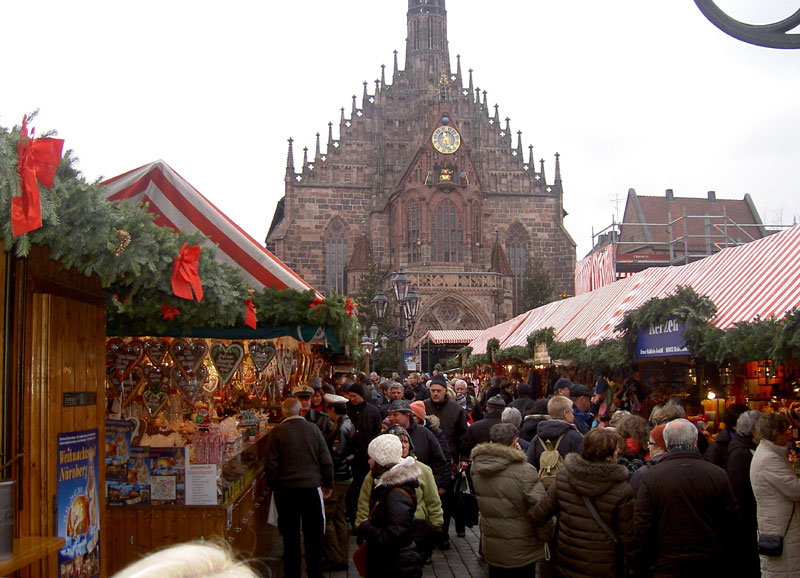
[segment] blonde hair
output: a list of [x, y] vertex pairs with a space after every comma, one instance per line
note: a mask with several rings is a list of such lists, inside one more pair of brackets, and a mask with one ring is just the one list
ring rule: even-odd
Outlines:
[[193, 542], [188, 542], [159, 550], [132, 564], [116, 574], [111, 578], [257, 578], [258, 574], [244, 563], [235, 559], [229, 547], [224, 544]]
[[571, 399], [564, 396], [555, 395], [548, 401], [547, 408], [550, 419], [563, 419], [564, 413], [573, 408], [573, 403]]

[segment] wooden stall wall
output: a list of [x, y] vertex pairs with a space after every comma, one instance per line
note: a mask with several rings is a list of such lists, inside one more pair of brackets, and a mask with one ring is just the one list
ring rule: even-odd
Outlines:
[[[61, 433], [97, 428], [99, 435], [99, 458], [98, 503], [101, 533], [101, 576], [106, 576], [108, 550], [106, 546], [105, 479], [102, 441], [104, 437], [105, 307], [98, 277], [87, 278], [73, 270], [63, 271], [57, 261], [49, 260], [47, 248], [34, 247], [27, 259], [10, 259], [12, 277], [9, 286], [13, 294], [7, 302], [6, 323], [9, 329], [6, 354], [11, 427], [6, 429], [15, 453], [22, 452], [26, 456], [13, 467], [12, 477], [17, 480], [17, 517], [15, 523], [15, 536], [53, 536], [56, 532], [55, 507], [57, 491], [57, 436]], [[53, 554], [17, 573], [22, 578], [58, 576], [57, 556]], [[95, 393], [96, 403], [64, 408], [64, 394], [69, 392]]]

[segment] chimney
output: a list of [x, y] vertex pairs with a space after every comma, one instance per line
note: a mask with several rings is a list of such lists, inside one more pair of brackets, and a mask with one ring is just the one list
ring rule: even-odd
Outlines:
[[716, 198], [715, 191], [708, 191], [708, 201], [711, 203], [716, 203]]
[[674, 201], [674, 198], [673, 189], [666, 189], [666, 197], [668, 202], [670, 202]]

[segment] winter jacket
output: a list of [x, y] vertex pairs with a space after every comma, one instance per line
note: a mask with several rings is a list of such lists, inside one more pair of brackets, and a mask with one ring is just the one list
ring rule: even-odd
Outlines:
[[320, 431], [326, 439], [332, 430], [332, 422], [327, 413], [311, 409], [306, 413], [305, 419], [310, 422], [315, 424], [320, 430]]
[[[431, 415], [432, 416], [426, 416], [425, 423], [425, 427], [431, 431], [436, 437], [445, 458], [446, 463], [452, 466], [453, 458], [447, 438], [441, 428], [439, 419], [435, 416]], [[448, 471], [448, 487], [452, 477], [452, 471]]]
[[761, 440], [755, 452], [751, 463], [750, 478], [757, 506], [758, 529], [762, 534], [784, 535], [783, 546], [783, 554], [779, 557], [761, 557], [762, 578], [768, 578], [783, 576], [800, 576], [800, 511], [797, 506], [800, 501], [800, 482], [787, 458], [787, 448], [778, 446], [767, 440]]
[[744, 547], [747, 551], [744, 555], [746, 567], [742, 569], [741, 576], [756, 577], [760, 575], [760, 565], [757, 544], [757, 527], [756, 504], [750, 479], [750, 468], [756, 445], [752, 438], [736, 434], [728, 445], [727, 450], [726, 470], [739, 506], [743, 524]]
[[574, 423], [578, 431], [582, 436], [589, 432], [592, 427], [594, 417], [593, 413], [585, 412], [580, 411], [576, 405], [573, 407]]
[[738, 437], [727, 428], [721, 431], [717, 436], [714, 442], [709, 445], [704, 455], [708, 461], [725, 469], [729, 450], [730, 443]]
[[529, 442], [530, 442], [536, 433], [540, 422], [550, 420], [549, 415], [545, 414], [533, 414], [525, 416], [521, 425], [519, 437]]
[[508, 407], [513, 407], [519, 410], [522, 416], [525, 416], [532, 408], [536, 400], [532, 395], [530, 386], [526, 383], [520, 383], [517, 388], [517, 399], [512, 402]]
[[[414, 518], [428, 520], [433, 526], [440, 528], [443, 523], [443, 513], [441, 501], [432, 471], [428, 466], [418, 460], [416, 464], [420, 469], [422, 473], [418, 480], [419, 484], [416, 490], [417, 505]], [[359, 494], [355, 526], [357, 527], [368, 517], [370, 508], [369, 501], [373, 485], [373, 476], [369, 472], [365, 478]]]
[[408, 400], [409, 398], [414, 401], [422, 401], [426, 400], [430, 398], [430, 394], [428, 389], [424, 383], [418, 382], [415, 388], [408, 386], [405, 389], [405, 393], [404, 397]]
[[737, 503], [725, 470], [708, 462], [697, 450], [676, 450], [668, 452], [641, 480], [636, 496], [635, 525], [644, 567], [652, 570], [655, 577], [674, 577], [710, 575], [738, 575], [734, 570], [740, 566], [741, 542], [741, 520]]
[[635, 495], [638, 493], [638, 487], [642, 479], [654, 465], [658, 463], [661, 459], [667, 455], [667, 451], [659, 450], [663, 453], [659, 453], [653, 456], [648, 460], [631, 475], [629, 482], [633, 490]]
[[557, 440], [563, 434], [561, 441], [558, 446], [558, 452], [564, 457], [570, 453], [581, 453], [583, 448], [583, 437], [577, 430], [574, 425], [562, 420], [548, 420], [540, 423], [537, 436], [532, 439], [527, 454], [528, 462], [539, 470], [539, 459], [544, 449], [538, 438], [545, 440], [550, 440], [554, 447]]
[[422, 576], [422, 564], [421, 559], [413, 543], [413, 526], [417, 504], [416, 494], [417, 482], [422, 472], [412, 457], [403, 460], [377, 479], [369, 499], [370, 516], [357, 527], [357, 535], [366, 541], [366, 578], [418, 578]]
[[480, 512], [480, 525], [483, 556], [489, 565], [504, 568], [515, 568], [529, 565], [544, 557], [544, 542], [552, 536], [552, 527], [535, 530], [524, 515], [544, 496], [544, 489], [538, 479], [536, 470], [527, 461], [524, 453], [515, 448], [495, 443], [482, 443], [474, 447], [471, 454], [472, 464], [470, 470]]
[[430, 467], [433, 472], [438, 487], [448, 487], [450, 482], [451, 467], [451, 463], [446, 460], [439, 443], [435, 434], [423, 426], [417, 425], [412, 418], [407, 429], [416, 459]]
[[345, 415], [340, 415], [336, 424], [326, 438], [326, 441], [333, 461], [334, 475], [334, 481], [337, 483], [349, 483], [353, 478], [351, 463], [353, 459], [354, 446], [353, 441], [355, 430], [349, 418]]
[[[577, 454], [570, 454], [565, 459], [565, 467], [561, 469], [544, 497], [528, 514], [533, 525], [545, 524], [553, 515], [558, 514], [558, 521], [556, 566], [565, 578], [614, 577], [623, 575], [624, 568], [622, 556], [630, 557], [634, 556], [634, 531], [633, 527], [634, 495], [627, 482], [628, 474], [626, 467], [610, 462], [589, 462]], [[601, 519], [613, 530], [621, 544], [619, 549], [596, 521], [586, 506], [582, 496], [587, 496], [593, 503]]]
[[426, 415], [435, 415], [440, 421], [440, 428], [444, 432], [448, 442], [451, 454], [455, 457], [460, 455], [460, 441], [462, 437], [467, 430], [466, 413], [457, 402], [446, 398], [443, 403], [438, 404], [434, 404], [430, 398], [424, 401], [425, 405]]
[[500, 411], [489, 409], [485, 417], [469, 426], [466, 432], [461, 439], [461, 451], [462, 459], [467, 460], [473, 448], [482, 443], [486, 443], [490, 441], [489, 432], [491, 427], [502, 422]]
[[299, 416], [287, 418], [271, 430], [268, 437], [265, 462], [267, 482], [270, 489], [277, 490], [288, 488], [333, 488], [334, 477], [332, 460], [325, 440], [317, 427]]
[[369, 444], [381, 431], [381, 417], [379, 408], [372, 404], [365, 402], [355, 405], [348, 401], [347, 406], [347, 414], [355, 429], [354, 442], [356, 461], [366, 464], [367, 458], [367, 448]]

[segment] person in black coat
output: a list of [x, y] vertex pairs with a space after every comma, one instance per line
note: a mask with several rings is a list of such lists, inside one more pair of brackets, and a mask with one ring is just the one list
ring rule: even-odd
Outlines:
[[381, 435], [372, 441], [368, 448], [372, 473], [375, 484], [370, 495], [370, 515], [357, 529], [358, 538], [366, 541], [366, 578], [420, 578], [422, 574], [422, 561], [413, 543], [413, 530], [416, 507], [416, 489], [419, 485], [418, 480], [422, 473], [412, 457], [402, 458], [402, 445], [399, 438], [393, 435]]
[[697, 449], [698, 432], [696, 427], [686, 419], [681, 418], [669, 422], [663, 431], [668, 452], [640, 481], [636, 497], [634, 518], [636, 535], [641, 549], [640, 563], [644, 572], [652, 571], [654, 577], [691, 576], [740, 576], [742, 552], [741, 517], [734, 493], [725, 471], [706, 461]]
[[347, 414], [355, 429], [355, 433], [353, 437], [354, 455], [352, 464], [353, 472], [353, 482], [347, 494], [347, 516], [350, 521], [355, 519], [358, 497], [363, 480], [369, 470], [367, 451], [368, 445], [376, 436], [380, 434], [382, 418], [378, 407], [365, 401], [367, 394], [364, 386], [360, 383], [353, 383], [348, 390], [349, 401], [347, 405]]
[[549, 440], [554, 447], [561, 436], [561, 440], [558, 444], [558, 452], [563, 457], [572, 452], [581, 453], [583, 448], [583, 437], [578, 431], [573, 423], [574, 419], [571, 399], [561, 396], [555, 396], [548, 401], [548, 414], [550, 419], [539, 424], [537, 435], [531, 441], [527, 454], [528, 462], [539, 470], [539, 460], [546, 447], [539, 440], [545, 441]]
[[746, 566], [742, 570], [742, 576], [755, 577], [760, 576], [760, 564], [757, 546], [757, 514], [756, 503], [752, 488], [750, 476], [751, 461], [757, 445], [753, 438], [755, 425], [762, 413], [758, 411], [746, 411], [738, 417], [736, 424], [736, 435], [728, 446], [726, 462], [726, 469], [741, 512], [746, 546]]
[[517, 387], [517, 399], [510, 403], [509, 406], [518, 409], [523, 416], [530, 412], [536, 401], [532, 395], [531, 388], [527, 383], [520, 383]]
[[445, 458], [444, 454], [435, 434], [425, 427], [417, 425], [412, 416], [412, 410], [408, 400], [394, 400], [388, 411], [390, 425], [400, 425], [407, 431], [417, 459], [431, 468], [441, 495], [450, 484], [452, 466]]
[[502, 413], [506, 406], [504, 399], [499, 395], [491, 398], [487, 401], [485, 418], [473, 423], [462, 436], [460, 449], [462, 461], [468, 461], [472, 450], [475, 446], [481, 443], [488, 443], [490, 440], [489, 432], [492, 426], [502, 422]]
[[710, 444], [705, 454], [707, 460], [725, 469], [727, 460], [730, 443], [736, 438], [737, 433], [736, 426], [739, 416], [749, 410], [748, 406], [741, 404], [733, 404], [725, 409], [723, 413], [722, 420], [726, 427], [718, 434], [714, 442]]
[[527, 414], [523, 415], [523, 420], [520, 429], [520, 433], [519, 437], [529, 443], [536, 434], [540, 422], [549, 420], [549, 416], [547, 410], [548, 399], [544, 398], [542, 399], [537, 399]]

